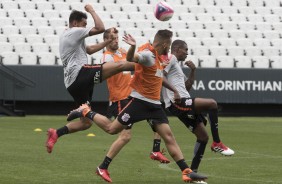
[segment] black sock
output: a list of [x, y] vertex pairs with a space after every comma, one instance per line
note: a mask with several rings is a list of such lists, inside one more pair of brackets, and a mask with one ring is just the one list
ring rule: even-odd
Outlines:
[[106, 156], [103, 162], [99, 167], [101, 169], [108, 169], [108, 167], [110, 164], [112, 160], [112, 159]]
[[186, 169], [186, 168], [190, 168], [189, 167], [184, 159], [180, 160], [175, 163], [178, 165], [181, 170], [182, 171]]
[[204, 154], [207, 142], [205, 142], [197, 140], [195, 144], [194, 151], [194, 156], [192, 160], [191, 167], [191, 169], [195, 172], [197, 172], [199, 166], [202, 158]]
[[56, 130], [58, 131], [56, 131], [59, 138], [61, 136], [69, 133], [68, 127], [66, 126], [63, 127]]
[[87, 113], [86, 116], [88, 118], [93, 121], [94, 116], [98, 113], [95, 113], [97, 112], [91, 111]]
[[218, 130], [218, 113], [217, 109], [212, 109], [214, 110], [210, 110], [208, 114], [209, 121], [211, 129], [213, 140], [215, 142], [219, 143], [220, 141]]
[[154, 139], [153, 144], [153, 152], [159, 152], [160, 150], [161, 139]]

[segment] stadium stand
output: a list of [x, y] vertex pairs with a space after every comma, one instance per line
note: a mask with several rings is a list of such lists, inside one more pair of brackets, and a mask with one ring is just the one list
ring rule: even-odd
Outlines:
[[[18, 64], [51, 65], [60, 64], [58, 49], [58, 42], [59, 36], [68, 25], [68, 17], [72, 9], [83, 10], [85, 3], [93, 3], [94, 7], [105, 23], [106, 28], [111, 27], [118, 27], [121, 33], [129, 33], [138, 38], [138, 44], [150, 40], [153, 36], [157, 29], [163, 29], [165, 28], [173, 30], [175, 39], [185, 39], [190, 50], [189, 52], [199, 67], [242, 68], [282, 68], [281, 60], [282, 54], [282, 35], [280, 30], [282, 29], [282, 1], [278, 0], [230, 0], [226, 1], [220, 0], [191, 0], [187, 1], [183, 0], [166, 0], [174, 7], [175, 13], [172, 19], [167, 22], [160, 22], [153, 18], [153, 1], [119, 0], [110, 0], [103, 2], [99, 0], [3, 0], [0, 4], [0, 21], [2, 25], [0, 32], [0, 36], [1, 56], [6, 58], [2, 62], [13, 65]], [[91, 62], [99, 63], [101, 58], [102, 50], [93, 56], [89, 56]], [[87, 43], [97, 43], [102, 41], [102, 36], [97, 36], [92, 39], [88, 39]], [[89, 26], [94, 25], [91, 19], [87, 21]]]

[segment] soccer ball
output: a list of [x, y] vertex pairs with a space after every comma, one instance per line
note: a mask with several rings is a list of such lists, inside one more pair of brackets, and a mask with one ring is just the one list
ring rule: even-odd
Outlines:
[[173, 16], [174, 12], [173, 8], [167, 3], [163, 1], [157, 3], [155, 8], [154, 10], [154, 14], [157, 19], [161, 21], [167, 21]]

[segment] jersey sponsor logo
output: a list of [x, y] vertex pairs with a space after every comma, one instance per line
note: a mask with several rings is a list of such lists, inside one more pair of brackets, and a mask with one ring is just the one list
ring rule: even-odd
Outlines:
[[157, 69], [155, 76], [162, 78], [163, 78], [163, 71], [159, 69]]
[[193, 102], [192, 103], [192, 99], [186, 99], [185, 102], [186, 107], [187, 106], [191, 106]]
[[130, 115], [126, 113], [125, 112], [121, 118], [124, 122], [126, 122], [130, 119]]
[[97, 71], [94, 76], [94, 82], [95, 84], [100, 83], [100, 71]]

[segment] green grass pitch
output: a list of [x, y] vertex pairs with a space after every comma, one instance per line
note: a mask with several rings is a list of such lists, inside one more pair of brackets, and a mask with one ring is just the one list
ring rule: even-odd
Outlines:
[[[70, 184], [101, 184], [106, 183], [94, 174], [95, 168], [100, 164], [112, 142], [116, 139], [117, 135], [108, 135], [102, 131], [95, 125], [88, 130], [61, 137], [55, 146], [52, 154], [48, 154], [45, 149], [46, 131], [49, 127], [58, 128], [66, 124], [66, 116], [28, 116], [23, 118], [9, 117], [0, 117], [0, 138], [1, 142], [0, 151], [0, 184], [45, 184], [49, 183]], [[220, 135], [223, 142], [235, 150], [235, 155], [231, 157], [225, 157], [210, 151], [211, 135], [204, 157], [200, 166], [199, 172], [208, 175], [209, 179], [206, 181], [210, 184], [266, 184], [277, 184], [282, 183], [282, 148], [281, 144], [282, 138], [282, 118], [222, 117], [219, 120]], [[172, 184], [183, 183], [181, 179], [181, 174], [176, 164], [173, 162], [167, 165], [163, 165], [149, 159], [149, 154], [152, 147], [152, 141], [153, 135], [151, 130], [147, 123], [140, 122], [134, 125], [132, 132], [132, 139], [129, 143], [112, 162], [109, 168], [110, 173], [114, 183], [119, 184]], [[189, 165], [191, 161], [195, 139], [194, 135], [187, 130], [184, 125], [175, 118], [169, 117], [171, 127], [178, 142]], [[34, 128], [41, 128], [43, 132], [35, 132]], [[87, 133], [94, 133], [95, 137], [87, 137]], [[208, 125], [207, 127], [210, 136], [211, 134]], [[166, 146], [162, 143], [162, 148]]]

